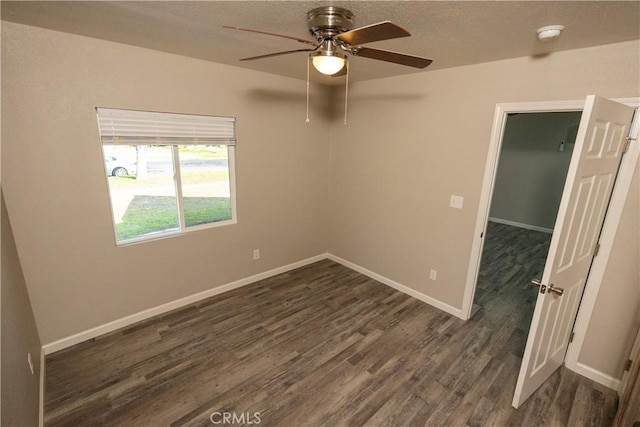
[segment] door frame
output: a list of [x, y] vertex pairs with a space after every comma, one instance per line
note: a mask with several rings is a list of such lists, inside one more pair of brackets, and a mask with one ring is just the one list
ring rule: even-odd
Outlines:
[[[636, 140], [623, 158], [612, 194], [608, 211], [606, 215], [600, 239], [600, 255], [594, 259], [586, 285], [574, 328], [575, 335], [574, 340], [570, 345], [565, 360], [567, 367], [603, 385], [613, 388], [619, 387], [619, 381], [612, 378], [604, 378], [601, 373], [585, 366], [580, 366], [577, 361], [586, 333], [588, 322], [591, 316], [609, 257], [619, 222], [640, 153], [640, 141]], [[495, 183], [499, 157], [501, 152], [502, 142], [508, 114], [513, 113], [534, 113], [580, 111], [584, 111], [585, 99], [580, 100], [512, 103], [501, 103], [496, 105], [489, 147], [480, 197], [461, 312], [463, 319], [468, 320], [471, 316], [477, 282], [489, 213]], [[640, 98], [611, 99], [637, 109], [630, 130], [630, 137], [640, 138]]]

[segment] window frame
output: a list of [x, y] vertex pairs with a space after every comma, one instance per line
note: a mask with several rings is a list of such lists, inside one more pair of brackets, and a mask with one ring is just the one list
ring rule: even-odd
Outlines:
[[180, 172], [179, 145], [172, 145], [172, 153], [174, 172], [174, 182], [176, 186], [176, 197], [180, 202], [178, 205], [178, 213], [180, 230], [177, 230], [176, 233], [186, 233], [204, 229], [234, 224], [237, 224], [236, 203], [235, 168], [235, 146], [231, 145], [227, 145], [227, 153], [229, 177], [230, 206], [231, 210], [231, 219], [223, 221], [219, 221], [191, 226], [186, 226], [185, 221], [184, 204], [182, 184], [182, 177]]
[[[173, 143], [162, 141], [156, 143], [142, 144], [128, 143], [124, 142], [119, 144], [103, 142], [102, 134], [98, 125], [101, 156], [105, 173], [105, 180], [111, 213], [111, 219], [116, 246], [125, 246], [180, 236], [207, 229], [237, 224], [236, 179], [235, 151], [236, 147], [234, 130], [234, 144], [204, 142], [189, 144], [194, 146], [207, 145], [221, 145], [227, 147], [227, 160], [231, 219], [189, 226], [186, 225], [182, 181], [182, 177], [180, 165], [180, 147], [186, 145], [181, 143]], [[171, 158], [173, 169], [173, 179], [178, 215], [178, 229], [153, 232], [140, 236], [127, 239], [119, 240], [116, 225], [111, 186], [109, 182], [109, 177], [104, 160], [104, 146], [129, 146], [133, 147], [137, 145], [152, 145], [169, 147], [171, 151]], [[99, 112], [100, 108], [96, 108], [96, 113], [100, 122]], [[176, 114], [174, 113], [161, 113], [153, 112], [152, 114]], [[234, 124], [235, 130], [235, 117]]]

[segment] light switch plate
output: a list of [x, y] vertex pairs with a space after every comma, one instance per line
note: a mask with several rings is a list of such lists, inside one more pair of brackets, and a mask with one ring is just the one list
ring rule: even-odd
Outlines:
[[463, 197], [461, 196], [455, 195], [451, 195], [450, 200], [450, 207], [456, 208], [458, 209], [462, 209], [463, 205]]

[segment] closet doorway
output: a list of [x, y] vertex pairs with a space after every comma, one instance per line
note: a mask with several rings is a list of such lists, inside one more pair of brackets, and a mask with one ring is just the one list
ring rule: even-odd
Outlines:
[[512, 113], [507, 115], [499, 156], [478, 276], [471, 315], [472, 319], [479, 311], [490, 312], [498, 323], [514, 317], [524, 335], [528, 331], [537, 295], [537, 289], [530, 285], [531, 278], [541, 277], [545, 263], [582, 112], [578, 111]]

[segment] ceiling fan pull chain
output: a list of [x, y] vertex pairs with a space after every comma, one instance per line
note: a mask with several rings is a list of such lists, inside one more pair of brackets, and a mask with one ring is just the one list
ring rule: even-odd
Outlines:
[[344, 123], [346, 126], [347, 122], [347, 116], [348, 96], [348, 92], [349, 72], [349, 61], [345, 59], [346, 73], [345, 94], [345, 108]]
[[309, 88], [310, 84], [309, 81], [310, 63], [311, 59], [309, 56], [307, 59], [307, 73], [306, 78], [307, 76], [306, 83], [306, 118], [305, 123], [309, 123], [310, 122], [309, 115]]

